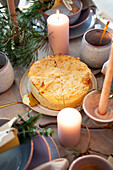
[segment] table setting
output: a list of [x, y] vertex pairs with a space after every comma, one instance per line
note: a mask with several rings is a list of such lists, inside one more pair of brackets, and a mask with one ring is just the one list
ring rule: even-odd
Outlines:
[[79, 0], [71, 1], [65, 0], [45, 1], [26, 1], [26, 5], [18, 8], [22, 1], [7, 0], [7, 2], [0, 0], [0, 38], [1, 36], [0, 45], [0, 169], [29, 170], [42, 170], [59, 169], [66, 170], [103, 169], [113, 170], [113, 79], [113, 45], [112, 38], [113, 32], [109, 25], [109, 19], [104, 25], [97, 17], [96, 12], [97, 8], [95, 4], [92, 0]]

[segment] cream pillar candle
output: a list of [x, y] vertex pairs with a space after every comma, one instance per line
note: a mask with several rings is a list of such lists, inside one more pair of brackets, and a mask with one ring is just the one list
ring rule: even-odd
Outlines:
[[80, 137], [81, 125], [82, 119], [81, 115], [79, 111], [73, 108], [66, 108], [62, 110], [58, 113], [57, 119], [58, 137], [60, 143], [65, 146], [71, 146], [69, 147], [75, 146], [79, 143]]
[[103, 85], [102, 91], [99, 103], [99, 107], [98, 110], [99, 114], [103, 115], [106, 114], [107, 110], [108, 101], [110, 92], [112, 79], [113, 75], [113, 44], [112, 42], [111, 48], [111, 52], [110, 54], [108, 67], [106, 72], [105, 79]]
[[49, 39], [49, 53], [50, 55], [59, 54], [63, 54], [68, 55], [69, 53], [69, 19], [66, 15], [59, 13], [55, 13], [57, 14], [53, 14], [48, 17], [47, 21], [48, 31], [49, 36], [50, 34]]

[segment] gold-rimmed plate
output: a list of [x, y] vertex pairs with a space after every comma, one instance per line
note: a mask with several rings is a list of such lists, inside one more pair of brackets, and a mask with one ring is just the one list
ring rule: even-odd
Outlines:
[[[37, 131], [37, 135], [34, 137], [33, 137], [31, 141], [29, 141], [24, 144], [18, 146], [5, 152], [1, 154], [0, 155], [0, 170], [21, 170], [25, 169], [30, 170], [35, 168], [45, 163], [55, 159], [60, 158], [60, 154], [58, 149], [57, 146], [51, 136], [49, 134], [47, 138], [45, 135], [40, 135]], [[4, 118], [0, 119], [0, 126], [1, 126], [6, 123], [6, 122], [10, 120], [7, 118]]]
[[[26, 94], [30, 93], [29, 83], [28, 72], [29, 71], [26, 71], [23, 76], [20, 82], [20, 93], [21, 97], [25, 95]], [[39, 112], [45, 115], [52, 116], [57, 116], [59, 111], [53, 110], [46, 108], [39, 104], [37, 104], [37, 105], [33, 107], [29, 106], [31, 109], [37, 112]], [[95, 77], [92, 73], [92, 84], [90, 88], [92, 89], [96, 89], [97, 87], [97, 82]], [[75, 108], [79, 110], [80, 110], [80, 107]]]
[[26, 169], [29, 170], [33, 169], [45, 163], [55, 159], [59, 158], [60, 156], [58, 149], [53, 139], [48, 135], [48, 137], [44, 136], [46, 135], [41, 135], [37, 133], [37, 134], [33, 139], [33, 147], [34, 145], [33, 156], [31, 162], [28, 168]]

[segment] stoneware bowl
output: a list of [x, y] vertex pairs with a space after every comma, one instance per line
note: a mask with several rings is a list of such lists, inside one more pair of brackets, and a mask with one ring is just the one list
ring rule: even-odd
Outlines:
[[84, 155], [86, 156], [82, 156], [75, 160], [75, 162], [74, 160], [70, 166], [69, 170], [85, 170], [90, 169], [90, 170], [94, 169], [92, 170], [98, 170], [96, 169], [101, 170], [113, 170], [113, 168], [111, 164], [104, 158], [100, 156], [96, 155]]
[[98, 93], [95, 89], [95, 91], [93, 91], [87, 94], [84, 99], [83, 102], [83, 109], [87, 116], [91, 118], [94, 122], [98, 124], [99, 123], [101, 125], [105, 125], [103, 124], [109, 123], [113, 121], [113, 98], [111, 99], [109, 99], [107, 113], [104, 115], [100, 115], [98, 112], [98, 108], [100, 99], [100, 95], [102, 94]]
[[0, 52], [0, 93], [4, 92], [10, 88], [14, 81], [14, 71], [10, 62], [8, 58], [4, 53]]
[[80, 51], [80, 59], [88, 65], [89, 67], [94, 68], [101, 68], [106, 61], [108, 60], [110, 52], [112, 40], [112, 36], [108, 31], [106, 32], [102, 41], [101, 45], [99, 45], [99, 42], [101, 38], [103, 31], [103, 29], [97, 29], [93, 28], [95, 29], [91, 29], [86, 32], [83, 37], [82, 40]]
[[74, 14], [71, 12], [63, 5], [60, 6], [49, 10], [44, 13], [45, 18], [47, 19], [51, 14], [55, 14], [57, 9], [61, 12], [59, 13], [62, 13], [68, 16], [69, 18], [69, 24], [72, 25], [75, 23], [76, 23], [76, 22], [78, 19], [81, 13], [83, 6], [81, 1], [79, 0], [74, 0], [74, 2], [79, 8], [79, 10], [75, 13]]

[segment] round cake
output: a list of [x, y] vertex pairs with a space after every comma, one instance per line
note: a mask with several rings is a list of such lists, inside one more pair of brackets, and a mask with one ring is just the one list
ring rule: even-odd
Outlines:
[[85, 63], [81, 62], [78, 58], [60, 54], [58, 55], [44, 57], [39, 61], [33, 63], [29, 70], [28, 75], [30, 79], [30, 85], [31, 91], [34, 97], [38, 100], [41, 105], [47, 108], [55, 110], [60, 110], [67, 107], [72, 107], [74, 108], [80, 105], [81, 105], [82, 102], [85, 95], [88, 91], [90, 87], [92, 80], [91, 72], [90, 70]]

